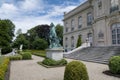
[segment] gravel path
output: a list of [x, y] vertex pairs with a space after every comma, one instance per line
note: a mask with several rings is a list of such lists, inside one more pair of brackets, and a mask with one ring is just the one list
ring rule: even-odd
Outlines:
[[[64, 72], [65, 67], [50, 68], [46, 68], [42, 66], [37, 64], [38, 61], [42, 61], [43, 59], [43, 58], [35, 56], [31, 56], [33, 57], [33, 60], [28, 60], [16, 61], [12, 61], [11, 63], [11, 67], [10, 72], [11, 70], [10, 76], [10, 80], [63, 80]], [[108, 70], [108, 69], [107, 65], [100, 64], [88, 62], [84, 62], [84, 64], [86, 64], [88, 71], [90, 79], [91, 80], [120, 80], [120, 78], [111, 77], [106, 75], [102, 74], [103, 71]], [[68, 61], [72, 61], [71, 59], [67, 59]]]

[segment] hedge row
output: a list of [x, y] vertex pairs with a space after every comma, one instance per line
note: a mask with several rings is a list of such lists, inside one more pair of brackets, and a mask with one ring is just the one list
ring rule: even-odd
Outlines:
[[32, 55], [29, 53], [22, 53], [17, 55], [11, 56], [8, 58], [11, 60], [25, 60], [32, 59]]
[[2, 58], [2, 60], [0, 64], [0, 80], [5, 80], [4, 76], [5, 77], [6, 70], [7, 71], [10, 60], [9, 62], [9, 58], [8, 58], [0, 57], [1, 58]]

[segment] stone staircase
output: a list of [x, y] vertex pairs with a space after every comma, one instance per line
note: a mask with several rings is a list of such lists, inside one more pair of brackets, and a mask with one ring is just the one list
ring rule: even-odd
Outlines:
[[120, 47], [116, 46], [111, 46], [109, 47], [92, 47], [84, 48], [75, 52], [74, 52], [70, 54], [64, 54], [64, 57], [72, 59], [75, 59], [80, 60], [93, 62], [107, 64], [110, 57], [117, 55], [119, 55], [120, 57]]

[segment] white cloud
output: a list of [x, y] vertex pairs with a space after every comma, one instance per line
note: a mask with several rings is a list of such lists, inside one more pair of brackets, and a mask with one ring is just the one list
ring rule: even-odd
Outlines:
[[43, 1], [41, 0], [24, 0], [26, 1], [21, 1], [20, 4], [19, 4], [21, 9], [29, 11], [30, 10], [43, 9], [44, 8]]
[[[57, 5], [44, 4], [44, 0], [20, 0], [22, 1], [18, 0], [21, 1], [16, 4], [8, 3], [3, 3], [0, 8], [0, 15], [3, 15], [1, 16], [0, 17], [0, 18], [5, 19], [9, 19], [13, 21], [13, 22], [16, 26], [16, 32], [20, 27], [22, 30], [22, 32], [27, 32], [27, 30], [37, 25], [44, 24], [50, 24], [52, 21], [55, 25], [59, 23], [62, 24], [63, 24], [62, 22], [61, 15], [62, 17], [64, 12], [68, 12], [76, 7], [77, 7], [76, 3], [67, 3], [68, 5], [64, 5], [67, 4], [65, 3], [61, 5], [57, 6]], [[44, 8], [49, 8], [46, 10], [44, 10]], [[75, 5], [70, 5], [68, 4], [73, 4]], [[43, 13], [43, 15], [39, 15], [42, 13]], [[58, 17], [59, 17], [60, 15], [60, 18], [55, 18]], [[47, 14], [44, 14], [45, 13]]]
[[0, 13], [3, 14], [12, 14], [16, 13], [17, 9], [13, 4], [4, 3], [1, 7], [0, 9]]

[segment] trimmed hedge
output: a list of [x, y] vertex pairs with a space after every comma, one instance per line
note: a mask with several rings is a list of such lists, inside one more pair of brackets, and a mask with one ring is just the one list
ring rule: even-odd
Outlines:
[[[8, 68], [9, 63], [9, 61], [10, 63], [9, 58], [3, 58], [2, 62], [0, 64], [0, 80], [4, 80], [5, 78], [5, 74]], [[0, 58], [1, 58], [1, 57], [0, 56]]]
[[78, 61], [73, 61], [68, 64], [67, 65], [65, 69], [64, 78], [64, 80], [89, 80], [88, 74], [86, 68], [86, 67], [82, 62]]
[[56, 61], [52, 59], [46, 58], [41, 62], [44, 64], [48, 66], [62, 66], [67, 64], [67, 61], [64, 59]]
[[109, 61], [109, 66], [108, 64], [110, 71], [114, 74], [120, 74], [120, 56], [114, 56], [112, 57], [111, 57]]
[[21, 54], [22, 55], [22, 59], [25, 60], [32, 59], [32, 57], [31, 53], [26, 52]]
[[16, 55], [12, 56], [9, 56], [9, 59], [12, 60], [22, 60], [22, 55]]

